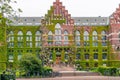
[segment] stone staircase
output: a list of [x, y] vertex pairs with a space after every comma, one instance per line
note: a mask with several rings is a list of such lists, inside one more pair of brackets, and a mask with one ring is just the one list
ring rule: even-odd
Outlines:
[[96, 72], [92, 72], [82, 71], [60, 71], [59, 74], [59, 76], [62, 76], [60, 77], [65, 76], [63, 77], [68, 76], [100, 76], [100, 74]]
[[66, 66], [60, 65], [56, 65], [52, 67], [54, 74], [54, 76], [58, 77], [62, 77], [65, 76], [63, 77], [72, 76], [100, 76], [100, 73], [95, 72], [81, 71], [76, 71], [76, 69], [72, 66]]
[[52, 68], [54, 72], [65, 71], [74, 71], [75, 70], [74, 67], [68, 66], [58, 65], [53, 66]]

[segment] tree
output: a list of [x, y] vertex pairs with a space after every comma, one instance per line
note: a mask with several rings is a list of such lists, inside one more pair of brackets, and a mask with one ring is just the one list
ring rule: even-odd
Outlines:
[[9, 18], [9, 17], [13, 17], [16, 16], [16, 13], [22, 12], [21, 9], [15, 10], [12, 8], [11, 4], [13, 4], [17, 2], [14, 0], [0, 0], [0, 70], [5, 70], [7, 65], [6, 62], [7, 64], [7, 49], [6, 51], [7, 47], [6, 41], [7, 39], [7, 35], [6, 35], [8, 31], [7, 30], [8, 25], [12, 22]]
[[29, 53], [25, 53], [27, 54], [24, 54], [20, 60], [20, 68], [26, 72], [27, 74], [28, 72], [32, 74], [36, 72], [41, 72], [43, 68], [41, 62], [41, 60], [37, 58], [34, 54]]
[[[8, 23], [12, 22], [9, 20], [9, 16], [10, 17], [16, 16], [16, 13], [22, 12], [22, 10], [18, 8], [19, 9], [15, 11], [10, 4], [17, 3], [17, 1], [15, 0], [0, 0], [0, 24], [1, 24], [5, 25], [7, 20], [7, 24]], [[5, 22], [5, 24], [2, 23]]]

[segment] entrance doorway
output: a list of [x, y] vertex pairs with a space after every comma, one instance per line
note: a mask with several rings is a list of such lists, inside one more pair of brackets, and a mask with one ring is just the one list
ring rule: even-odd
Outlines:
[[56, 64], [60, 64], [61, 60], [61, 55], [56, 55]]

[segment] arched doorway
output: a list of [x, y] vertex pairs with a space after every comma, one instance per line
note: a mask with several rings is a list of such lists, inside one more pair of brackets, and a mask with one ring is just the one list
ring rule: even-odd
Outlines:
[[61, 60], [61, 53], [60, 52], [56, 52], [56, 64], [60, 64]]

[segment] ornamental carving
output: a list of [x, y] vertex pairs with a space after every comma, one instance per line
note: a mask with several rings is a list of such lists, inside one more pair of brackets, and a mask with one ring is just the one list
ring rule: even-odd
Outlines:
[[115, 12], [114, 12], [110, 18], [110, 23], [113, 24], [120, 24], [120, 6], [119, 4], [119, 8], [117, 8]]

